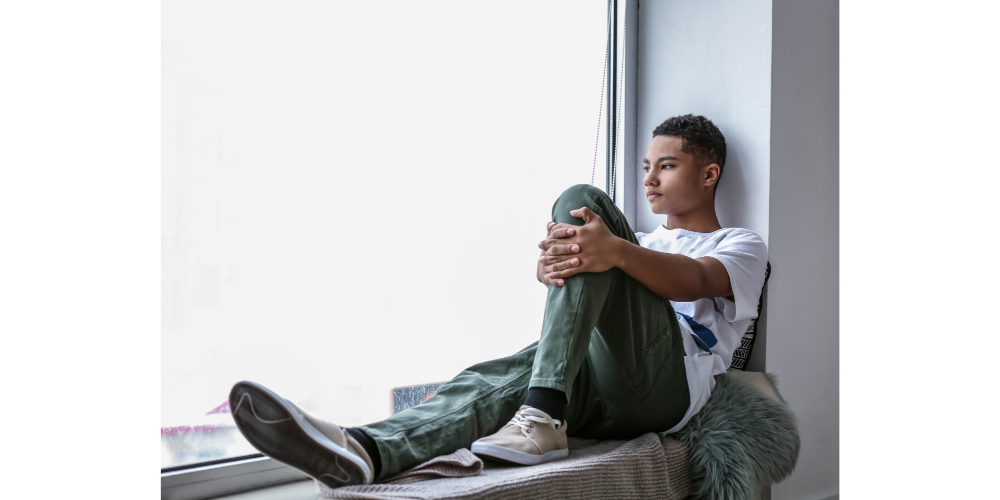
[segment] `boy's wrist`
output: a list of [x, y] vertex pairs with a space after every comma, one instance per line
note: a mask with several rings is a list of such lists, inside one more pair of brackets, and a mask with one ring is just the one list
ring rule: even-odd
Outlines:
[[614, 267], [624, 270], [627, 260], [628, 262], [627, 256], [628, 252], [633, 245], [628, 241], [622, 238], [616, 237], [616, 242], [613, 255]]

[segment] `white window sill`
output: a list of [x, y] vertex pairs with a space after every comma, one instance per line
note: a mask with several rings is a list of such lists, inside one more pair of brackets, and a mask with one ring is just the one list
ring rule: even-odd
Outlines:
[[259, 489], [218, 497], [212, 500], [312, 500], [323, 499], [314, 481], [310, 478], [307, 480], [298, 481], [274, 486], [270, 486]]
[[[302, 483], [311, 487], [314, 494], [310, 499], [318, 497], [318, 489], [311, 480], [303, 481], [310, 478], [300, 471], [268, 457], [257, 457], [225, 463], [209, 465], [177, 471], [161, 473], [161, 500], [201, 500], [211, 498], [245, 498], [237, 494], [245, 491], [249, 494], [264, 488], [292, 483]], [[246, 498], [259, 498], [254, 496]]]

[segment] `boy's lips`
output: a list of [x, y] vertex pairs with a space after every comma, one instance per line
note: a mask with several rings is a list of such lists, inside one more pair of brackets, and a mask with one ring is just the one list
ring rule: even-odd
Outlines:
[[660, 196], [662, 196], [662, 194], [654, 192], [655, 191], [648, 191], [646, 192], [647, 198], [650, 202], [651, 201]]

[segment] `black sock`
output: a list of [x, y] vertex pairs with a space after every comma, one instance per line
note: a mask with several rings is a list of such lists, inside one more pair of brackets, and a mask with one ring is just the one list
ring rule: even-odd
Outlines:
[[531, 387], [523, 404], [543, 411], [553, 418], [562, 421], [565, 417], [565, 407], [568, 401], [564, 392], [555, 389], [540, 387]]
[[359, 429], [355, 428], [345, 428], [344, 430], [362, 446], [369, 456], [374, 466], [373, 478], [377, 478], [381, 471], [381, 458], [376, 444], [366, 433]]

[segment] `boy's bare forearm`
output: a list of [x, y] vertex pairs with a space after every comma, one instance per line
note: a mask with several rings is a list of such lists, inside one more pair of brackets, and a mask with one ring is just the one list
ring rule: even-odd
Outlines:
[[708, 297], [727, 297], [732, 295], [728, 274], [721, 262], [711, 257], [695, 259], [686, 256], [655, 251], [621, 240], [625, 244], [616, 245], [616, 257], [617, 267], [661, 297], [671, 300], [685, 302]]

